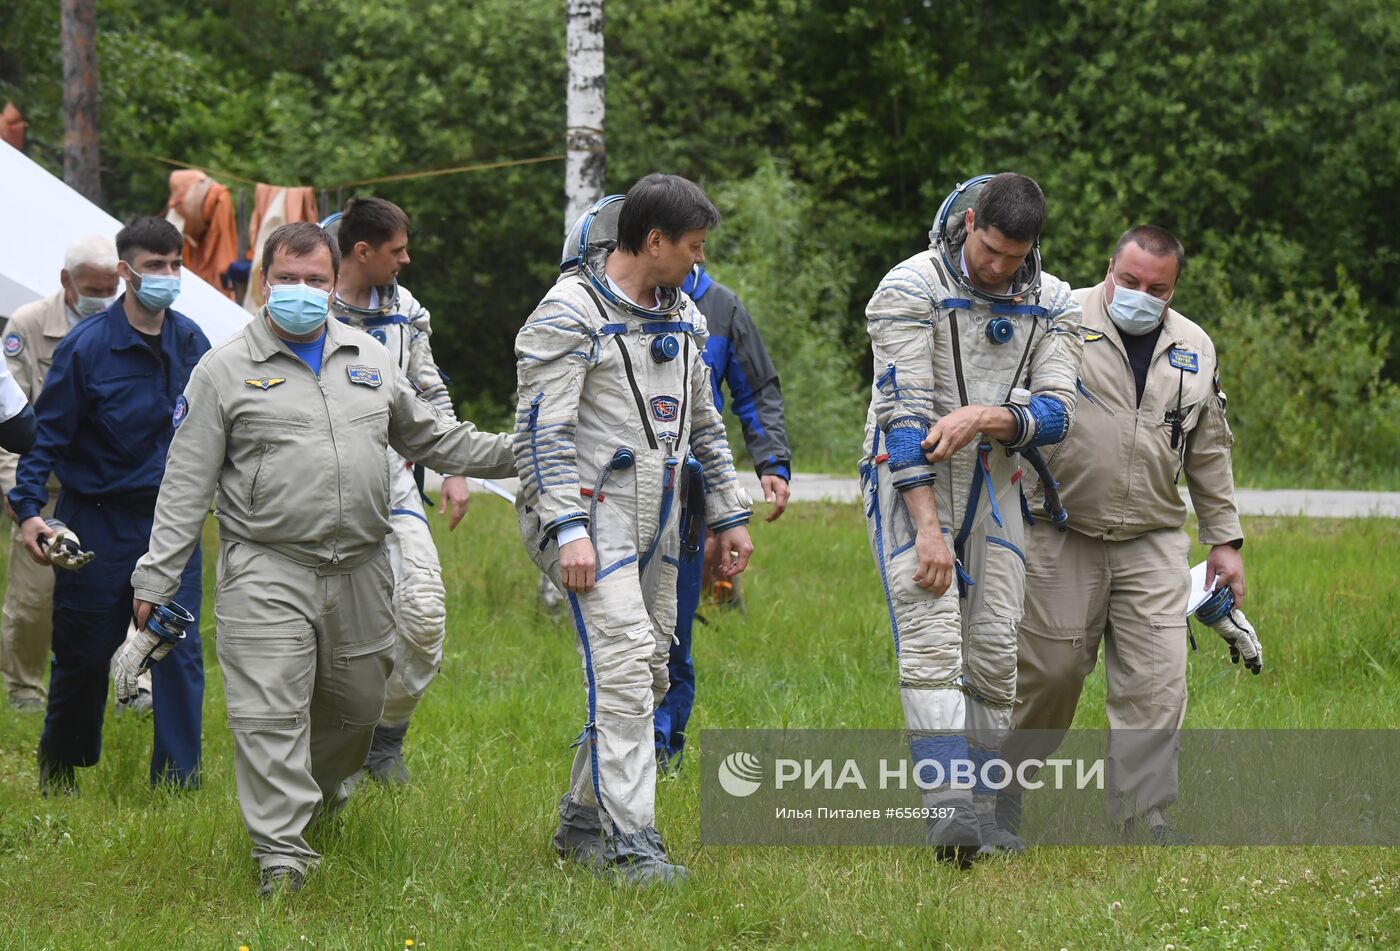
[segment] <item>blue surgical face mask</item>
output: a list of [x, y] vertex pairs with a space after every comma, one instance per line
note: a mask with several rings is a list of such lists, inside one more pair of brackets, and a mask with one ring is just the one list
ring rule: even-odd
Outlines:
[[169, 307], [180, 294], [181, 277], [178, 273], [173, 275], [141, 274], [139, 278], [140, 283], [135, 289], [135, 293], [140, 302], [151, 311], [160, 311]]
[[1110, 271], [1108, 279], [1114, 286], [1113, 298], [1107, 307], [1108, 314], [1117, 328], [1128, 335], [1139, 336], [1150, 332], [1160, 325], [1170, 298], [1164, 300], [1139, 290], [1128, 289], [1116, 284]]
[[282, 330], [295, 336], [307, 335], [322, 325], [327, 319], [329, 303], [329, 293], [302, 283], [287, 285], [269, 285], [267, 300], [267, 309], [270, 317]]

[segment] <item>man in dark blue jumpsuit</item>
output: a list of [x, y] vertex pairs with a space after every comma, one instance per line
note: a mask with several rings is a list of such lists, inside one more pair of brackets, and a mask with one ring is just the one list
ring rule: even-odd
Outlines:
[[[36, 406], [37, 434], [33, 449], [22, 458], [9, 499], [32, 559], [48, 565], [39, 541], [52, 531], [38, 514], [47, 500], [46, 483], [52, 470], [63, 484], [54, 517], [73, 530], [94, 559], [77, 571], [56, 571], [50, 693], [38, 754], [41, 791], [76, 794], [75, 767], [94, 765], [99, 760], [111, 657], [123, 643], [132, 617], [131, 571], [147, 547], [155, 506], [183, 390], [195, 365], [211, 346], [196, 323], [168, 307], [179, 293], [182, 236], [162, 218], [136, 218], [117, 235], [118, 271], [129, 290], [106, 311], [85, 320], [60, 343]], [[198, 623], [201, 595], [201, 562], [198, 548], [188, 562], [176, 600], [196, 615], [184, 638], [153, 671], [154, 744], [149, 780], [187, 788], [197, 787], [201, 748], [203, 669]]]
[[[761, 482], [765, 500], [774, 505], [766, 521], [776, 520], [786, 508], [791, 474], [791, 455], [787, 440], [779, 377], [755, 324], [732, 290], [710, 278], [703, 265], [697, 265], [681, 289], [694, 300], [706, 319], [709, 337], [702, 357], [710, 369], [715, 407], [723, 413], [724, 405], [721, 382], [729, 389], [733, 412], [739, 417], [747, 449]], [[691, 652], [692, 629], [703, 586], [705, 551], [702, 487], [695, 485], [687, 494], [688, 501], [681, 520], [683, 543], [679, 574], [676, 636], [669, 657], [670, 688], [653, 715], [658, 760], [664, 764], [678, 764], [684, 747], [686, 726], [695, 700], [695, 675]], [[687, 477], [699, 482], [699, 473], [688, 469]]]

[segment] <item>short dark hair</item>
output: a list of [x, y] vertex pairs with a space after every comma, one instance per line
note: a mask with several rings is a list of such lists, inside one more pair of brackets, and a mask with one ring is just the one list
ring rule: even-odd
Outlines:
[[715, 228], [721, 220], [718, 211], [699, 186], [680, 176], [653, 172], [637, 181], [627, 193], [618, 221], [618, 248], [628, 253], [639, 254], [644, 250], [647, 235], [656, 227], [667, 239], [674, 243], [691, 230]]
[[1155, 225], [1146, 224], [1133, 227], [1124, 232], [1115, 247], [1110, 261], [1115, 261], [1119, 254], [1130, 242], [1136, 244], [1154, 256], [1174, 255], [1177, 261], [1177, 277], [1179, 278], [1186, 264], [1186, 257], [1184, 247], [1178, 238], [1166, 229]]
[[163, 218], [151, 216], [139, 216], [131, 219], [118, 233], [115, 240], [118, 257], [131, 265], [131, 255], [138, 250], [158, 254], [179, 253], [183, 248], [183, 238], [179, 229]]
[[1045, 221], [1045, 198], [1038, 184], [1031, 178], [1016, 173], [1006, 172], [995, 176], [981, 188], [973, 205], [975, 230], [996, 226], [1007, 238], [1016, 241], [1038, 241]]
[[349, 254], [357, 243], [363, 241], [376, 248], [393, 239], [397, 232], [410, 232], [410, 218], [398, 205], [384, 199], [373, 197], [353, 198], [346, 204], [338, 225], [338, 241], [341, 254]]
[[328, 234], [315, 223], [302, 221], [285, 224], [277, 228], [268, 238], [263, 247], [262, 266], [265, 274], [269, 271], [277, 252], [281, 251], [292, 257], [302, 257], [312, 254], [318, 249], [324, 247], [330, 252], [333, 266], [333, 274], [338, 277], [340, 253]]

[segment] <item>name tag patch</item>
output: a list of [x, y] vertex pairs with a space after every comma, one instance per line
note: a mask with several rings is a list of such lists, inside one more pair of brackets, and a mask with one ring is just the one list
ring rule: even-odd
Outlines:
[[1169, 361], [1171, 366], [1186, 371], [1194, 373], [1199, 372], [1199, 361], [1197, 353], [1180, 350], [1174, 348], [1169, 351]]
[[22, 337], [17, 333], [12, 332], [4, 337], [3, 342], [3, 349], [6, 356], [13, 357], [19, 355], [22, 351], [24, 347], [24, 342]]
[[348, 380], [352, 383], [376, 388], [382, 385], [382, 376], [379, 368], [357, 365], [347, 367]]
[[187, 398], [182, 394], [177, 398], [172, 415], [172, 427], [177, 429], [188, 415], [189, 409], [189, 404]]
[[679, 414], [679, 401], [674, 397], [662, 395], [651, 398], [650, 403], [652, 414], [657, 421], [665, 423], [677, 421]]
[[274, 386], [284, 383], [286, 378], [261, 378], [257, 379], [244, 379], [245, 385], [250, 387], [259, 388], [265, 391]]

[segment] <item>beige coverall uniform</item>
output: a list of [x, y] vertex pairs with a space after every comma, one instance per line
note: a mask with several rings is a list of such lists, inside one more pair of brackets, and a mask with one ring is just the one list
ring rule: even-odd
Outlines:
[[[1018, 700], [1014, 729], [1058, 732], [1009, 738], [1007, 754], [1049, 755], [1071, 724], [1084, 680], [1094, 668], [1101, 640], [1104, 645], [1108, 723], [1112, 731], [1155, 731], [1111, 735], [1108, 774], [1110, 815], [1120, 820], [1139, 816], [1149, 827], [1162, 822], [1160, 811], [1176, 799], [1178, 734], [1185, 715], [1189, 539], [1183, 530], [1188, 512], [1177, 487], [1184, 471], [1199, 522], [1199, 541], [1208, 546], [1242, 541], [1231, 470], [1231, 442], [1213, 343], [1199, 325], [1169, 309], [1153, 352], [1140, 406], [1133, 373], [1118, 331], [1106, 312], [1103, 283], [1073, 292], [1082, 305], [1084, 346], [1078, 415], [1068, 438], [1044, 452], [1069, 514], [1069, 530], [1061, 533], [1045, 518], [1027, 529], [1026, 611], [1018, 630]], [[1172, 443], [1172, 415], [1180, 408], [1181, 429], [1175, 448]], [[1031, 512], [1042, 512], [1038, 483], [1031, 497]]]
[[215, 495], [221, 539], [216, 599], [218, 658], [224, 673], [229, 725], [234, 737], [239, 800], [260, 867], [287, 866], [304, 872], [318, 861], [303, 832], [322, 808], [333, 809], [344, 799], [340, 784], [363, 765], [374, 726], [381, 716], [394, 653], [393, 578], [383, 544], [389, 530], [387, 448], [452, 474], [504, 477], [515, 471], [507, 436], [480, 432], [469, 422], [451, 424], [416, 396], [388, 351], [370, 336], [329, 320], [320, 375], [315, 375], [271, 330], [262, 311], [244, 329], [201, 359], [176, 410], [177, 425], [156, 509], [150, 551], [139, 561], [132, 580], [137, 598], [163, 603], [178, 589], [179, 573], [200, 532], [211, 495]]
[[[0, 667], [11, 703], [32, 700], [46, 702], [48, 690], [48, 664], [51, 652], [52, 624], [53, 568], [34, 563], [24, 548], [20, 528], [12, 524], [6, 590], [0, 632]], [[18, 308], [4, 329], [3, 347], [9, 371], [32, 405], [37, 401], [58, 344], [72, 327], [62, 288], [53, 295]], [[0, 491], [8, 492], [15, 484], [18, 455], [0, 451]], [[48, 501], [40, 513], [43, 518], [52, 518], [61, 487], [55, 475], [51, 474], [47, 485]]]

